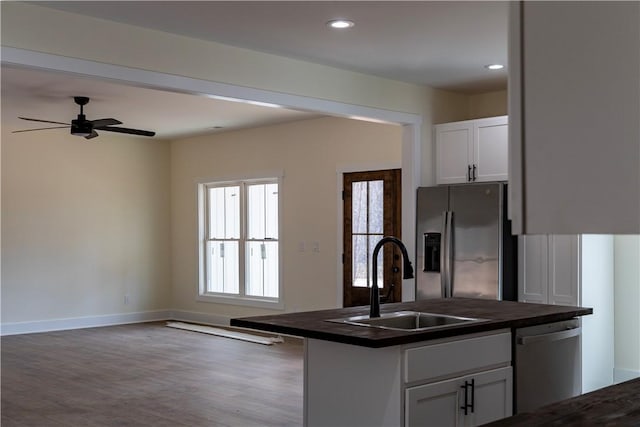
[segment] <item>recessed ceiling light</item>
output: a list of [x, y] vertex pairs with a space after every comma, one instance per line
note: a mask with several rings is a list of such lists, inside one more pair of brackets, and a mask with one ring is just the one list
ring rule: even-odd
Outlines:
[[490, 65], [485, 65], [485, 69], [486, 68], [490, 70], [499, 70], [504, 68], [504, 65], [500, 64], [488, 64]]
[[334, 20], [330, 20], [325, 24], [331, 28], [338, 29], [345, 29], [353, 27], [356, 24], [352, 21], [343, 19], [338, 19]]

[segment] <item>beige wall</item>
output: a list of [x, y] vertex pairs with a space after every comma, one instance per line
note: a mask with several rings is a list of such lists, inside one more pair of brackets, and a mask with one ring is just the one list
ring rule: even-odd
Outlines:
[[[238, 316], [280, 312], [269, 310], [202, 302], [196, 302], [198, 286], [197, 267], [197, 232], [196, 181], [201, 178], [241, 177], [265, 171], [284, 170], [281, 194], [283, 205], [283, 228], [281, 232], [284, 265], [283, 269], [285, 311], [300, 311], [335, 307], [338, 296], [337, 272], [338, 258], [338, 171], [355, 167], [361, 168], [399, 165], [401, 160], [401, 130], [400, 126], [377, 124], [338, 118], [320, 118], [278, 125], [174, 141], [171, 146], [172, 204], [173, 308], [183, 311], [214, 314], [220, 316]], [[310, 249], [310, 242], [319, 242], [320, 253], [313, 253]], [[307, 248], [304, 253], [298, 250], [299, 242], [305, 242]]]
[[615, 262], [614, 266], [615, 288], [614, 300], [615, 308], [615, 368], [624, 378], [625, 372], [633, 372], [640, 377], [640, 236], [629, 235], [625, 236], [620, 235], [614, 237], [614, 246]]
[[[129, 313], [166, 309], [170, 302], [170, 249], [169, 144], [165, 142], [101, 135], [97, 143], [74, 137], [61, 130], [13, 134], [3, 128], [2, 139], [2, 324]], [[129, 304], [124, 304], [124, 296], [129, 295]]]
[[473, 119], [507, 115], [508, 113], [507, 103], [508, 99], [507, 94], [507, 90], [500, 90], [502, 91], [497, 91], [480, 94], [470, 95], [468, 101], [468, 118]]

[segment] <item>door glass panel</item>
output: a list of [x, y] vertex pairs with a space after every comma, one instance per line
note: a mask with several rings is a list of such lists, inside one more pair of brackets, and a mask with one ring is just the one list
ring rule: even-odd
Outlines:
[[383, 232], [384, 220], [384, 208], [383, 204], [384, 188], [384, 181], [379, 180], [369, 182], [368, 201], [368, 219], [369, 217], [368, 232], [371, 233], [382, 234]]
[[353, 278], [352, 282], [354, 287], [368, 287], [369, 268], [368, 265], [369, 256], [367, 236], [365, 235], [352, 235], [352, 252], [353, 256], [352, 263]]
[[368, 194], [367, 182], [356, 182], [352, 183], [352, 233], [366, 233], [368, 228], [367, 224], [368, 220], [368, 212], [367, 208], [368, 204]]
[[[384, 180], [380, 180], [352, 182], [352, 230], [353, 278], [353, 287], [370, 287], [372, 283], [372, 253], [375, 245], [383, 235], [384, 217]], [[378, 268], [378, 281], [379, 287], [383, 287], [382, 278], [383, 265], [380, 261]]]

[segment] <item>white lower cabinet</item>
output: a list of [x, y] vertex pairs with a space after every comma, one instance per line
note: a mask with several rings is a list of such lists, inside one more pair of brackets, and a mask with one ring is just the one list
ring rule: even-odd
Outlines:
[[451, 340], [407, 349], [405, 353], [405, 379], [404, 426], [423, 426], [441, 427], [458, 426], [476, 426], [512, 415], [512, 397], [511, 334], [501, 330], [498, 333], [470, 336], [466, 339]]
[[405, 426], [475, 426], [501, 419], [511, 415], [512, 411], [512, 367], [507, 367], [423, 385], [407, 388], [405, 400]]
[[434, 427], [475, 426], [512, 415], [511, 331], [507, 329], [459, 336], [412, 344], [377, 348], [370, 348], [305, 338], [304, 425], [310, 427], [350, 427], [425, 426]]

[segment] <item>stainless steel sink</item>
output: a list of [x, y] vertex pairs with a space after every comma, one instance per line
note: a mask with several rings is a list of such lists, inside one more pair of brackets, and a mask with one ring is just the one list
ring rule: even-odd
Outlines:
[[367, 315], [348, 317], [349, 318], [329, 319], [330, 322], [343, 323], [360, 326], [386, 329], [410, 331], [420, 331], [439, 328], [443, 328], [458, 325], [465, 323], [486, 321], [487, 319], [471, 318], [430, 313], [411, 311], [398, 311], [400, 312], [385, 313], [377, 318], [371, 318]]

